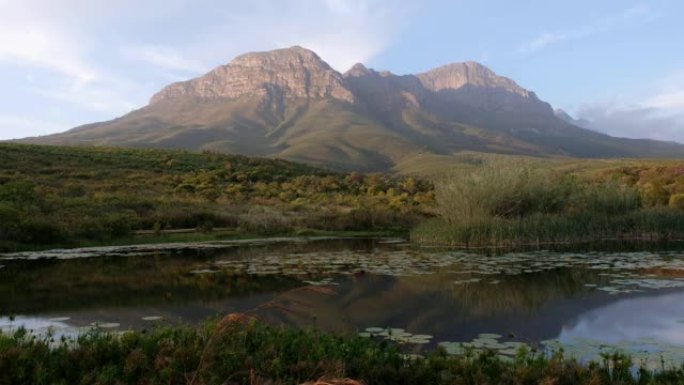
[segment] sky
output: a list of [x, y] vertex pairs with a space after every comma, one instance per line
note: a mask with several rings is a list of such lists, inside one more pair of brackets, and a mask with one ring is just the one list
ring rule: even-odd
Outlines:
[[676, 0], [557, 0], [249, 0], [0, 0], [0, 140], [61, 132], [83, 124], [115, 118], [145, 105], [152, 95], [168, 83], [201, 75], [243, 53], [300, 45], [312, 49], [337, 70], [345, 71], [358, 61], [378, 70], [389, 70], [398, 74], [419, 73], [447, 63], [472, 60], [481, 62], [500, 75], [508, 76], [555, 107], [592, 122], [594, 129], [616, 136], [684, 141], [684, 1]]

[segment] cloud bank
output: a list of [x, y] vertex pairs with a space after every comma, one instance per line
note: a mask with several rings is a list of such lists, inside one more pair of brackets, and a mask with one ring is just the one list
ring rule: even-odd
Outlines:
[[615, 136], [634, 138], [649, 138], [684, 143], [684, 69], [666, 77], [655, 86], [655, 90], [640, 99], [630, 103], [622, 103], [614, 101], [585, 104], [577, 112], [578, 117], [589, 120], [593, 129]]

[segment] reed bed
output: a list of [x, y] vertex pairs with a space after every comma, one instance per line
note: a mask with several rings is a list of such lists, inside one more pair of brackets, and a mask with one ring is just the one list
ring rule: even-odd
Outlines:
[[470, 247], [493, 246], [520, 246], [596, 242], [611, 240], [647, 241], [669, 241], [684, 238], [684, 210], [676, 207], [646, 205], [643, 197], [644, 193], [636, 186], [626, 185], [614, 180], [593, 181], [518, 162], [502, 163], [491, 163], [474, 171], [452, 175], [435, 183], [438, 217], [419, 224], [411, 233], [411, 240], [420, 243]]

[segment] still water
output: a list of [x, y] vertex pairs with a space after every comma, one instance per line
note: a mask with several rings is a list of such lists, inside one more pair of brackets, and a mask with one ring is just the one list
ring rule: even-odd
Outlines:
[[280, 240], [222, 243], [119, 247], [15, 254], [0, 256], [0, 330], [7, 332], [22, 326], [42, 334], [73, 335], [95, 327], [116, 332], [182, 323], [194, 323], [235, 312], [249, 313], [267, 322], [307, 327], [396, 341], [409, 352], [420, 353], [441, 346], [454, 355], [470, 349], [492, 349], [510, 357], [522, 346], [552, 350], [562, 345], [567, 354], [583, 359], [598, 357], [599, 353], [616, 349], [631, 353], [635, 361], [654, 367], [684, 363], [684, 251], [643, 252], [513, 252], [492, 254], [415, 247], [394, 239], [352, 240], [348, 239]]

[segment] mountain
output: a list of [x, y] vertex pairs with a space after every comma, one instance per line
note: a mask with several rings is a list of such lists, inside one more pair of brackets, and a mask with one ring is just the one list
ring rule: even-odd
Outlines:
[[474, 151], [541, 156], [604, 157], [684, 157], [684, 145], [659, 141], [615, 138], [577, 126], [576, 122], [563, 118], [533, 92], [475, 62], [454, 63], [415, 75], [396, 75], [386, 71], [378, 72], [357, 63], [344, 74], [337, 72], [313, 52], [299, 46], [266, 52], [248, 53], [197, 78], [169, 85], [153, 96], [147, 106], [111, 121], [85, 125], [60, 134], [21, 140], [29, 143], [109, 146], [181, 148], [274, 157], [336, 168], [362, 170], [387, 170], [403, 160], [422, 154], [447, 155], [462, 151]]

